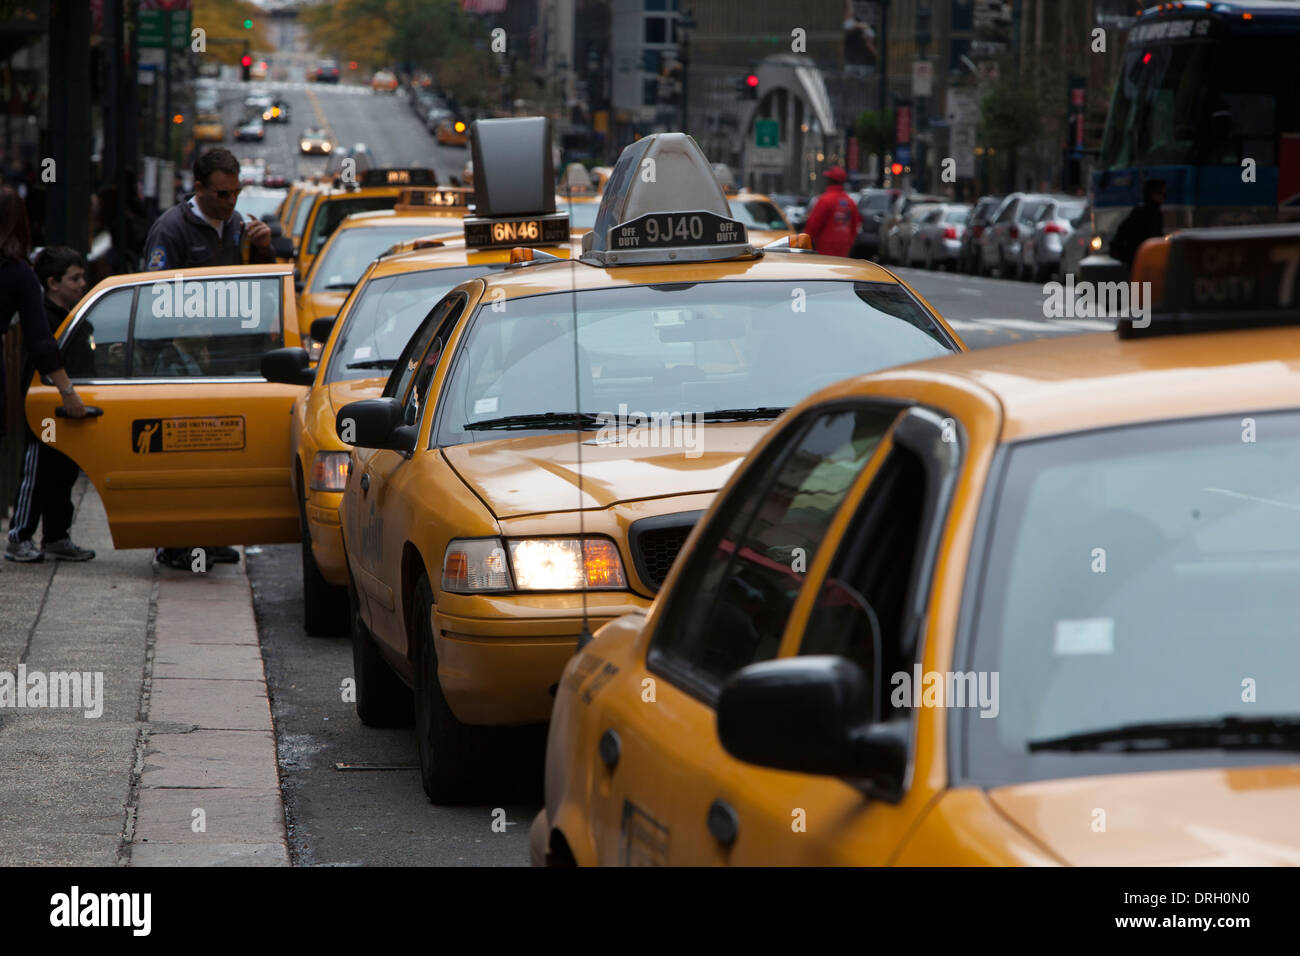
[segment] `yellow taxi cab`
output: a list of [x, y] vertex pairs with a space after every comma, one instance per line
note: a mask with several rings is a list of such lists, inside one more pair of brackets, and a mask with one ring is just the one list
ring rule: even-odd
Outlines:
[[767, 195], [740, 190], [728, 195], [729, 206], [733, 217], [745, 224], [751, 235], [761, 242], [776, 241], [794, 232], [793, 228], [779, 207]]
[[286, 201], [286, 208], [282, 223], [283, 231], [293, 239], [295, 250], [295, 260], [308, 217], [320, 193], [326, 188], [318, 183], [306, 182], [298, 185], [296, 193]]
[[1041, 340], [909, 365], [841, 382], [799, 403], [754, 450], [701, 521], [652, 607], [606, 625], [568, 664], [558, 689], [548, 743], [544, 806], [529, 834], [534, 864], [1088, 865], [1232, 865], [1294, 863], [1300, 854], [1300, 645], [1293, 637], [1300, 601], [1293, 577], [1300, 564], [1300, 310], [1294, 297], [1300, 226], [1189, 230], [1142, 246], [1134, 280], [1151, 282], [1153, 302], [1119, 322], [1119, 333]]
[[83, 419], [63, 419], [58, 389], [36, 375], [26, 398], [26, 414], [37, 435], [74, 460], [90, 479], [104, 505], [115, 548], [291, 542], [297, 540], [298, 517], [284, 451], [289, 439], [290, 406], [302, 389], [267, 381], [260, 372], [261, 356], [269, 349], [299, 344], [290, 265], [279, 264], [197, 268], [119, 275], [100, 281], [65, 320], [57, 335], [68, 372], [91, 415]]
[[223, 142], [226, 134], [224, 125], [220, 113], [199, 113], [196, 118], [193, 132], [193, 136], [196, 142]]
[[557, 189], [557, 210], [568, 214], [574, 235], [582, 236], [593, 227], [602, 197], [604, 180], [587, 171], [581, 163], [574, 162], [567, 165]]
[[372, 168], [357, 174], [355, 182], [347, 182], [337, 176], [333, 185], [316, 194], [315, 201], [307, 213], [298, 246], [297, 270], [300, 277], [308, 275], [315, 258], [340, 222], [351, 214], [394, 208], [404, 188], [413, 187], [436, 187], [434, 170], [421, 168]]
[[[475, 787], [498, 727], [545, 723], [556, 683], [584, 628], [647, 607], [693, 523], [771, 421], [808, 391], [848, 374], [956, 351], [962, 343], [919, 297], [890, 273], [869, 264], [794, 251], [762, 252], [747, 241], [694, 139], [672, 132], [646, 137], [625, 150], [610, 180], [595, 229], [583, 237], [581, 260], [521, 262], [460, 284], [435, 304], [400, 355], [380, 398], [349, 402], [336, 411], [336, 432], [353, 450], [339, 507], [352, 608], [358, 713], [367, 724], [399, 720], [413, 693], [422, 782], [433, 800], [457, 799]], [[519, 222], [515, 232], [547, 232], [545, 212]], [[553, 179], [538, 181], [535, 209], [554, 200]], [[476, 160], [477, 182], [492, 185], [493, 172]]]
[[[394, 209], [352, 214], [344, 219], [326, 242], [303, 280], [298, 305], [300, 332], [313, 361], [318, 358], [322, 344], [310, 336], [311, 325], [316, 319], [335, 316], [347, 295], [376, 256], [398, 244], [420, 237], [442, 235], [459, 235], [465, 207], [437, 207], [407, 200], [421, 200], [425, 190], [405, 190]], [[463, 194], [463, 190], [436, 190], [440, 194]]]
[[465, 146], [468, 141], [467, 124], [462, 120], [448, 116], [437, 123], [434, 132], [436, 141], [441, 145], [458, 146]]
[[[309, 635], [324, 636], [348, 629], [347, 576], [338, 511], [350, 452], [335, 432], [336, 411], [351, 400], [379, 396], [400, 352], [431, 308], [451, 288], [471, 277], [503, 268], [519, 250], [517, 237], [494, 238], [490, 230], [474, 239], [486, 245], [469, 247], [459, 235], [427, 236], [399, 243], [369, 263], [334, 319], [333, 312], [315, 320], [308, 334], [323, 344], [317, 368], [307, 368], [311, 356], [301, 348], [285, 349], [265, 356], [262, 373], [271, 381], [311, 386], [294, 404], [291, 414], [291, 459], [295, 496], [300, 503], [303, 581], [304, 626]], [[439, 210], [440, 214], [464, 216], [473, 191], [441, 188], [412, 190], [403, 196], [405, 206]], [[502, 150], [491, 158], [506, 176], [516, 176], [523, 160], [520, 153]], [[569, 243], [538, 244], [538, 252], [566, 259], [572, 250]], [[514, 222], [514, 215], [503, 213], [488, 217], [488, 221]], [[483, 199], [478, 200], [479, 208], [488, 211]]]

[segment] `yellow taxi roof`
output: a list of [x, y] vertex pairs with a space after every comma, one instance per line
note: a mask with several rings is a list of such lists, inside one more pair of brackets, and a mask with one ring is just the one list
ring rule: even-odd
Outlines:
[[441, 227], [458, 232], [462, 229], [463, 218], [459, 215], [452, 215], [445, 213], [431, 214], [421, 211], [411, 210], [387, 209], [353, 214], [343, 219], [335, 230], [336, 233], [344, 230], [374, 228], [393, 226], [430, 225], [431, 232]]
[[856, 395], [948, 391], [956, 401], [969, 401], [990, 407], [1002, 418], [1002, 442], [1162, 420], [1300, 406], [1300, 338], [1294, 328], [1276, 328], [1121, 339], [1114, 332], [1035, 340], [914, 363], [833, 385], [816, 394], [809, 402]]
[[[432, 233], [427, 239], [438, 240], [439, 245], [431, 248], [415, 249], [385, 257], [374, 264], [368, 277], [380, 277], [439, 268], [510, 261], [510, 247], [499, 247], [487, 249], [466, 249], [461, 232], [441, 235]], [[539, 246], [535, 247], [538, 251], [565, 258], [580, 254], [580, 238], [574, 237], [568, 245]]]

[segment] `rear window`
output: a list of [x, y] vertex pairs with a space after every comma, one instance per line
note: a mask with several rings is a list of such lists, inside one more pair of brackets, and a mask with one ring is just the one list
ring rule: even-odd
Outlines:
[[350, 290], [374, 258], [397, 243], [442, 231], [453, 230], [456, 226], [434, 227], [427, 224], [395, 225], [373, 228], [354, 228], [345, 230], [326, 246], [316, 267], [311, 287], [311, 292]]
[[397, 197], [393, 195], [387, 196], [361, 196], [323, 200], [324, 205], [316, 216], [307, 243], [307, 254], [316, 254], [341, 221], [349, 215], [356, 213], [391, 209], [395, 206]]
[[971, 212], [970, 208], [957, 208], [955, 209], [948, 209], [944, 214], [943, 221], [950, 223], [965, 223], [969, 220]]
[[1022, 222], [1034, 222], [1047, 204], [1045, 201], [1026, 200], [1022, 203], [1019, 211], [1016, 217]]

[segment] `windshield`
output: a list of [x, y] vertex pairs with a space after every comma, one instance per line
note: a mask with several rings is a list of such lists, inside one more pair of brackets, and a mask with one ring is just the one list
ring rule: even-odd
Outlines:
[[[1131, 724], [1300, 713], [1300, 586], [1300, 412], [1237, 415], [1107, 430], [1016, 444], [1009, 449], [984, 563], [973, 638], [975, 671], [999, 675], [999, 711], [994, 720], [963, 713], [969, 743], [968, 772], [983, 785], [1159, 767], [1220, 765], [1224, 753], [1148, 751], [1138, 754], [1028, 752], [1028, 742]], [[1259, 703], [1246, 691], [1258, 681]], [[1248, 753], [1242, 759], [1260, 760], [1268, 754]]]
[[356, 213], [392, 209], [396, 203], [396, 195], [384, 196], [361, 196], [345, 198], [333, 198], [321, 200], [324, 204], [315, 217], [307, 243], [308, 255], [317, 253], [341, 221], [349, 215]]
[[284, 191], [260, 193], [250, 193], [248, 189], [244, 189], [237, 200], [236, 209], [241, 215], [259, 218], [268, 214], [274, 214], [283, 201], [285, 195]]
[[[397, 243], [436, 232], [438, 228], [427, 224], [405, 225], [395, 224], [381, 227], [347, 229], [337, 235], [326, 246], [319, 262], [315, 264], [315, 272], [310, 291], [317, 292], [329, 290], [350, 289], [362, 275], [370, 262], [378, 255]], [[446, 229], [455, 229], [454, 225], [448, 225]]]
[[1278, 134], [1283, 131], [1300, 131], [1300, 99], [1294, 80], [1294, 39], [1279, 36], [1239, 37], [1196, 43], [1130, 44], [1115, 92], [1103, 139], [1101, 159], [1103, 168], [1115, 169], [1148, 165], [1238, 165], [1243, 158], [1251, 158], [1260, 166], [1277, 166]]
[[[468, 423], [549, 412], [685, 414], [723, 409], [782, 408], [792, 405], [820, 386], [875, 369], [947, 354], [953, 346], [934, 320], [900, 284], [841, 281], [726, 281], [593, 290], [565, 293], [513, 298], [502, 311], [481, 305], [473, 318], [440, 401], [438, 442], [445, 445], [498, 438], [502, 432], [465, 428]], [[581, 372], [574, 375], [575, 351]]]
[[772, 203], [765, 200], [733, 200], [728, 203], [733, 217], [748, 227], [767, 230], [789, 231], [789, 226], [780, 210]]
[[505, 262], [435, 269], [369, 280], [361, 289], [356, 300], [340, 320], [344, 322], [332, 353], [323, 383], [385, 376], [421, 322], [437, 302], [450, 290], [465, 280], [504, 268]]
[[563, 203], [557, 204], [557, 212], [568, 213], [570, 218], [570, 229], [590, 229], [594, 228], [596, 217], [601, 204], [597, 201], [587, 203]]

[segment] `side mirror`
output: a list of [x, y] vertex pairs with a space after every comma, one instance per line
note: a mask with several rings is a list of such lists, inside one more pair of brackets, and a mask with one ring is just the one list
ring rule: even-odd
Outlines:
[[264, 353], [261, 362], [261, 371], [264, 378], [271, 382], [293, 385], [312, 385], [317, 371], [310, 367], [308, 352], [300, 347], [291, 347], [278, 349]]
[[747, 666], [734, 675], [722, 688], [716, 711], [717, 732], [724, 749], [738, 760], [780, 770], [865, 780], [876, 794], [885, 799], [900, 799], [906, 777], [908, 754], [908, 721], [871, 724], [872, 688], [869, 679], [855, 663], [838, 656], [807, 656], [780, 659]]
[[389, 397], [351, 402], [341, 408], [336, 416], [336, 434], [346, 444], [367, 448], [387, 449], [408, 453], [413, 446], [417, 433], [417, 427], [402, 424], [402, 405], [398, 399]]
[[337, 316], [331, 316], [315, 319], [311, 324], [309, 330], [310, 337], [314, 342], [318, 342], [323, 345], [328, 339], [331, 333], [332, 328], [335, 323]]
[[273, 237], [270, 246], [272, 252], [275, 257], [287, 260], [292, 258], [293, 254], [293, 243], [290, 237], [281, 234]]

